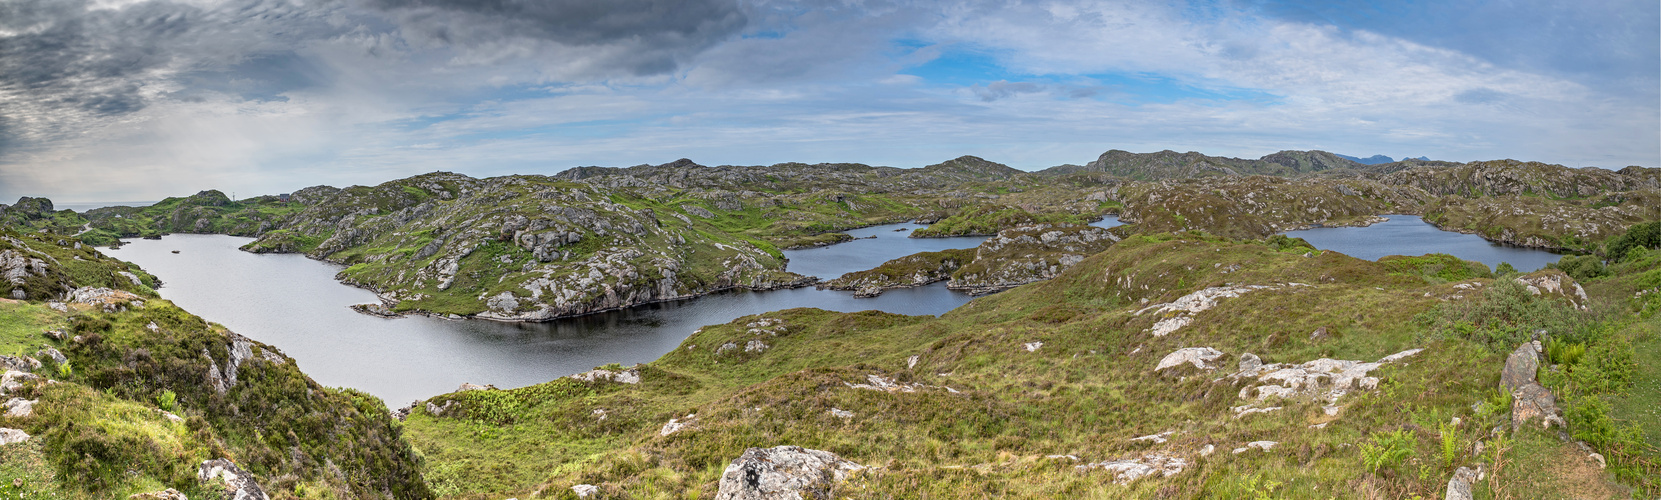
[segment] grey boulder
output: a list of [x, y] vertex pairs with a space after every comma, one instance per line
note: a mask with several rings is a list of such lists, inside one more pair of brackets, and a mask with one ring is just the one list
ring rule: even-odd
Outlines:
[[830, 499], [833, 486], [847, 478], [848, 473], [864, 469], [861, 465], [841, 458], [830, 452], [806, 449], [795, 446], [778, 446], [771, 448], [749, 448], [727, 467], [719, 483], [716, 500]]

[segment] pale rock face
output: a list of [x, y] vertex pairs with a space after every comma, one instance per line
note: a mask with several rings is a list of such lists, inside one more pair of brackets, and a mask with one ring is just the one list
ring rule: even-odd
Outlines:
[[1249, 398], [1255, 390], [1258, 401], [1274, 398], [1312, 397], [1332, 403], [1354, 389], [1369, 390], [1380, 382], [1377, 378], [1367, 376], [1371, 371], [1417, 354], [1423, 349], [1412, 349], [1384, 357], [1377, 362], [1366, 362], [1323, 358], [1296, 365], [1278, 363], [1256, 366], [1238, 373], [1234, 377], [1255, 379], [1266, 384], [1246, 387], [1241, 392], [1241, 399]]
[[90, 305], [111, 313], [116, 310], [120, 302], [141, 301], [141, 296], [125, 291], [105, 288], [83, 287], [71, 291], [67, 300], [71, 303]]
[[597, 368], [588, 372], [572, 375], [569, 378], [588, 382], [603, 381], [608, 381], [626, 384], [638, 384], [641, 380], [640, 372], [638, 366], [623, 370], [615, 371]]
[[1472, 491], [1472, 485], [1477, 480], [1478, 472], [1466, 467], [1460, 467], [1455, 472], [1448, 482], [1445, 492], [1444, 500], [1470, 500], [1473, 498]]
[[1211, 370], [1217, 368], [1207, 364], [1225, 355], [1221, 351], [1208, 347], [1193, 347], [1179, 349], [1164, 357], [1155, 368], [1156, 372], [1186, 364], [1190, 364], [1196, 368], [1204, 370]]
[[4, 404], [5, 412], [5, 416], [22, 418], [32, 416], [34, 406], [38, 400], [27, 400], [20, 398], [11, 398]]
[[47, 262], [41, 259], [31, 257], [23, 252], [8, 249], [0, 252], [0, 276], [11, 289], [10, 294], [13, 299], [22, 300], [28, 298], [22, 288], [30, 277], [46, 275], [48, 270]]
[[[1178, 330], [1192, 323], [1197, 314], [1216, 307], [1218, 300], [1225, 298], [1236, 298], [1251, 291], [1282, 288], [1282, 285], [1240, 285], [1236, 286], [1212, 287], [1187, 294], [1170, 303], [1156, 304], [1137, 311], [1135, 315], [1151, 312], [1167, 316], [1156, 322], [1148, 331], [1156, 337], [1162, 337]], [[1300, 283], [1289, 283], [1285, 287], [1308, 286]]]
[[269, 500], [268, 496], [258, 484], [252, 474], [243, 470], [232, 462], [226, 459], [215, 459], [202, 462], [199, 466], [198, 478], [202, 481], [209, 481], [222, 480], [226, 487], [225, 491], [227, 500]]
[[1114, 473], [1114, 481], [1119, 484], [1127, 484], [1141, 478], [1156, 475], [1160, 477], [1169, 477], [1180, 473], [1188, 466], [1188, 462], [1182, 458], [1155, 453], [1151, 453], [1138, 458], [1109, 461], [1076, 466], [1079, 470], [1102, 469]]
[[585, 498], [597, 494], [600, 489], [596, 486], [588, 484], [579, 484], [572, 487], [572, 491], [580, 498]]
[[843, 382], [848, 388], [879, 391], [894, 393], [911, 393], [926, 389], [943, 389], [950, 393], [959, 393], [950, 387], [938, 387], [917, 383], [906, 384], [897, 382], [893, 379], [870, 373], [867, 377], [868, 384], [856, 384]]
[[[0, 355], [0, 368], [7, 370], [12, 370], [28, 372], [38, 369], [42, 366], [38, 359], [29, 357], [17, 357]], [[63, 362], [59, 361], [60, 365]]]
[[31, 436], [22, 430], [6, 428], [0, 428], [0, 445], [10, 444], [24, 442], [30, 440]]
[[223, 368], [219, 365], [218, 361], [213, 359], [207, 349], [203, 348], [203, 355], [209, 358], [210, 364], [207, 376], [210, 383], [218, 393], [225, 394], [236, 384], [240, 369], [243, 364], [254, 357], [252, 349], [253, 343], [250, 339], [234, 332], [228, 332], [230, 344], [227, 350], [229, 355]]
[[842, 459], [833, 453], [792, 446], [779, 446], [772, 448], [750, 448], [727, 467], [719, 483], [717, 500], [740, 500], [829, 499], [836, 484], [846, 480], [849, 474], [866, 468], [856, 463]]
[[681, 418], [671, 418], [660, 430], [660, 436], [666, 437], [681, 431], [691, 429], [695, 423], [697, 416], [696, 414], [689, 414]]
[[128, 500], [189, 500], [186, 495], [172, 488], [168, 488], [160, 491], [134, 494], [128, 497]]
[[8, 370], [2, 375], [0, 375], [0, 394], [10, 393], [23, 387], [24, 382], [40, 380], [40, 377], [31, 373], [12, 370]]

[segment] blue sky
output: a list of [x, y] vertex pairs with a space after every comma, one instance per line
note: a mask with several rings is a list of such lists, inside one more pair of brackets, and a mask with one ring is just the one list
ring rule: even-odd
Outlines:
[[553, 172], [579, 165], [623, 166], [688, 158], [710, 165], [832, 161], [918, 167], [969, 153], [1027, 170], [1088, 161], [1108, 149], [1193, 151], [1251, 158], [1286, 149], [1320, 149], [1351, 155], [1421, 156], [1458, 161], [1511, 158], [1581, 166], [1661, 165], [1661, 5], [1654, 1], [1564, 2], [1274, 2], [989, 2], [698, 0], [533, 1], [397, 0], [16, 0], [0, 5], [0, 201], [26, 195], [69, 201], [156, 199], [213, 188], [245, 194], [284, 192], [315, 184], [368, 184], [440, 169], [479, 176]]

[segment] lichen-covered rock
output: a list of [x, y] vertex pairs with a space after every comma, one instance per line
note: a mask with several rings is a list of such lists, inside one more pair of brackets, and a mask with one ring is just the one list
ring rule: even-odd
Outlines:
[[112, 312], [136, 301], [141, 301], [142, 297], [127, 291], [100, 287], [84, 287], [75, 289], [69, 293], [68, 302], [78, 304], [90, 305], [108, 312]]
[[1169, 477], [1180, 473], [1189, 465], [1187, 460], [1179, 457], [1157, 453], [1150, 453], [1137, 458], [1124, 459], [1077, 465], [1077, 469], [1083, 470], [1100, 469], [1114, 473], [1114, 482], [1120, 484], [1127, 484], [1142, 478], [1157, 475], [1161, 477]]
[[[42, 365], [38, 359], [27, 356], [19, 357], [0, 355], [0, 369], [7, 370], [11, 370], [27, 372], [39, 369]], [[59, 361], [60, 365], [63, 362]]]
[[864, 469], [861, 465], [841, 458], [830, 452], [807, 449], [795, 446], [779, 446], [771, 448], [749, 448], [726, 468], [719, 483], [717, 500], [758, 500], [811, 499], [830, 500], [836, 484], [846, 480], [850, 473]]
[[1564, 428], [1565, 424], [1560, 415], [1560, 410], [1556, 404], [1555, 397], [1550, 390], [1535, 382], [1531, 382], [1513, 391], [1513, 403], [1511, 415], [1512, 426], [1513, 430], [1520, 429], [1533, 420], [1539, 420], [1542, 428], [1549, 428], [1554, 425]]
[[[1264, 401], [1274, 398], [1319, 400], [1331, 404], [1353, 391], [1375, 389], [1380, 382], [1378, 378], [1369, 376], [1370, 372], [1388, 364], [1416, 355], [1423, 349], [1411, 349], [1384, 357], [1376, 362], [1322, 358], [1299, 364], [1262, 364], [1245, 370], [1246, 364], [1242, 364], [1243, 369], [1231, 377], [1250, 381], [1238, 394], [1241, 399]], [[1251, 406], [1235, 407], [1237, 417], [1250, 413]]]
[[1508, 391], [1515, 391], [1527, 385], [1535, 382], [1540, 363], [1538, 351], [1532, 343], [1524, 342], [1509, 355], [1501, 375], [1501, 389]]
[[597, 368], [588, 372], [571, 375], [570, 378], [587, 382], [603, 381], [607, 381], [626, 384], [639, 384], [641, 380], [640, 369], [637, 367], [627, 369], [621, 370], [609, 370], [601, 368]]
[[4, 402], [5, 416], [10, 417], [25, 418], [33, 415], [33, 408], [38, 400], [29, 400], [14, 397]]
[[1553, 269], [1546, 269], [1527, 274], [1513, 279], [1518, 283], [1524, 285], [1531, 294], [1564, 300], [1577, 309], [1585, 310], [1588, 298], [1582, 286], [1561, 270]]
[[6, 445], [28, 441], [32, 437], [22, 430], [7, 428], [0, 428], [0, 445]]
[[1455, 472], [1447, 484], [1445, 492], [1444, 500], [1470, 500], [1473, 498], [1472, 493], [1473, 484], [1478, 480], [1478, 474], [1475, 470], [1465, 467], [1460, 467]]
[[1156, 372], [1186, 364], [1189, 364], [1196, 368], [1204, 370], [1211, 370], [1217, 368], [1208, 364], [1208, 363], [1222, 357], [1225, 353], [1209, 347], [1198, 347], [1194, 348], [1183, 348], [1166, 355], [1157, 365], [1155, 369]]
[[[1238, 297], [1251, 291], [1281, 288], [1281, 285], [1238, 285], [1206, 288], [1185, 295], [1170, 303], [1156, 304], [1137, 311], [1135, 315], [1139, 316], [1145, 313], [1151, 312], [1162, 318], [1149, 328], [1149, 333], [1156, 337], [1161, 337], [1176, 331], [1192, 322], [1197, 314], [1215, 307], [1220, 299]], [[1308, 286], [1298, 283], [1292, 283], [1285, 286]]]

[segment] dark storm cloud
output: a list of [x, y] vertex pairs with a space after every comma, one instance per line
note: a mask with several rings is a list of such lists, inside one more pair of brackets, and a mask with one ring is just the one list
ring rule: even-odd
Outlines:
[[[324, 11], [286, 2], [246, 1], [229, 3], [210, 9], [168, 2], [141, 2], [117, 7], [99, 6], [87, 1], [43, 0], [0, 1], [0, 99], [8, 103], [0, 112], [9, 126], [0, 131], [0, 153], [6, 152], [6, 146], [42, 140], [81, 129], [94, 121], [142, 110], [166, 87], [178, 87], [174, 77], [183, 73], [232, 67], [249, 55], [265, 51], [285, 52], [287, 40], [332, 30], [316, 19]], [[145, 92], [148, 85], [158, 85], [154, 92]]]
[[500, 51], [517, 45], [534, 52], [539, 41], [567, 47], [613, 47], [622, 48], [599, 66], [618, 67], [635, 76], [674, 71], [684, 59], [741, 31], [748, 21], [742, 9], [732, 0], [626, 0], [604, 1], [582, 0], [366, 0], [363, 6], [389, 13], [410, 40], [468, 50]]

